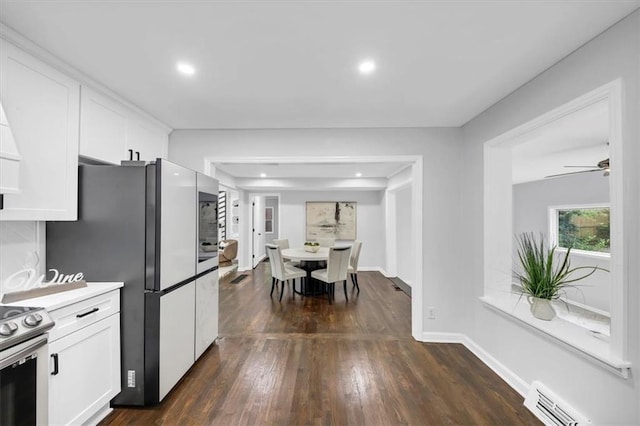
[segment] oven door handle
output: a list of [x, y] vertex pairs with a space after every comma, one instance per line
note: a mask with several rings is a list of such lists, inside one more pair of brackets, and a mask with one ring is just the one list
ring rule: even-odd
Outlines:
[[[17, 348], [18, 352], [11, 354], [6, 358], [0, 361], [0, 370], [15, 363], [21, 360], [27, 356], [31, 354], [43, 346], [47, 344], [47, 335], [43, 335], [39, 337], [27, 342], [29, 345], [23, 348], [18, 349]], [[12, 349], [8, 349], [9, 352]]]

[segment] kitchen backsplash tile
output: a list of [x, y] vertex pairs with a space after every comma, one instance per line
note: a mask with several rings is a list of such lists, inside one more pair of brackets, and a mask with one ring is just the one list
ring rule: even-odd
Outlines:
[[[4, 293], [8, 291], [6, 284], [6, 279], [16, 272], [26, 268], [33, 268], [38, 276], [44, 273], [46, 264], [45, 259], [45, 222], [27, 221], [4, 221], [0, 223], [0, 293]], [[18, 289], [11, 286], [11, 292]]]

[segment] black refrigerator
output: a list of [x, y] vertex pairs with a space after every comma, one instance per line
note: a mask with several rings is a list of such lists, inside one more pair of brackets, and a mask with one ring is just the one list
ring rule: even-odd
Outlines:
[[87, 282], [125, 282], [121, 292], [121, 393], [112, 400], [112, 405], [153, 405], [160, 402], [198, 358], [194, 348], [196, 339], [209, 345], [217, 336], [217, 294], [211, 310], [201, 310], [206, 315], [215, 315], [215, 330], [196, 330], [196, 324], [211, 324], [214, 319], [196, 319], [196, 282], [199, 277], [214, 273], [217, 293], [217, 180], [164, 160], [159, 159], [152, 163], [133, 162], [128, 165], [80, 165], [79, 172], [78, 220], [73, 222], [48, 222], [46, 228], [46, 268], [83, 272]]

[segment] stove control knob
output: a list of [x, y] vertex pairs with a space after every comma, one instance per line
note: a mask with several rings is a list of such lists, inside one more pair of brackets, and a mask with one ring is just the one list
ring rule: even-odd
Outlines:
[[0, 336], [6, 337], [10, 336], [15, 333], [18, 329], [17, 323], [13, 322], [8, 322], [1, 325], [0, 326]]
[[35, 314], [31, 314], [27, 315], [23, 321], [24, 325], [28, 327], [34, 327], [41, 323], [43, 319], [41, 315], [37, 313], [33, 313]]

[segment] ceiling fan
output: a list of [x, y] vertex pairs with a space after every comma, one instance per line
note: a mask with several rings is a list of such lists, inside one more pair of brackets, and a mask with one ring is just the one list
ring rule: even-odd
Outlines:
[[563, 173], [546, 176], [544, 178], [550, 178], [563, 176], [568, 175], [584, 173], [603, 171], [603, 176], [609, 176], [610, 172], [610, 159], [608, 158], [598, 162], [596, 166], [580, 166], [568, 165], [570, 166], [565, 165], [564, 168], [584, 168], [589, 170], [582, 170], [580, 171]]

